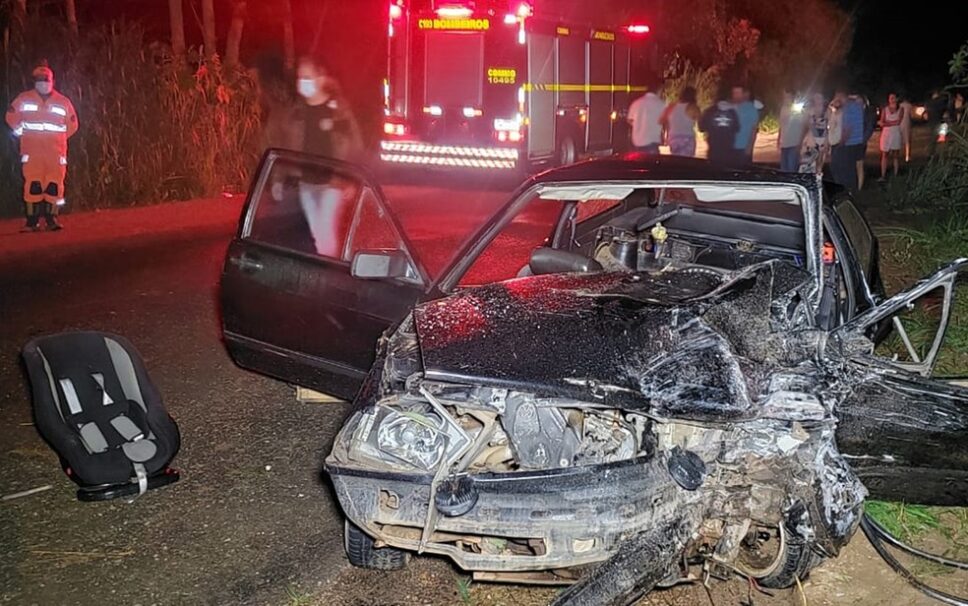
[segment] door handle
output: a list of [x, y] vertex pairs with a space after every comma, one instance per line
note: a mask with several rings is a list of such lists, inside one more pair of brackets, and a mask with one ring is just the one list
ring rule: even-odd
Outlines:
[[240, 256], [231, 258], [230, 262], [244, 272], [256, 272], [264, 269], [263, 263], [257, 259], [244, 254]]

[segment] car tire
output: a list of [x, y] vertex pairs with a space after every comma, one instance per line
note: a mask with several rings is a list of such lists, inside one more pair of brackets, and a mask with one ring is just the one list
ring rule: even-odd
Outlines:
[[798, 580], [802, 581], [807, 578], [811, 570], [821, 563], [823, 558], [814, 551], [808, 542], [795, 535], [791, 529], [787, 528], [773, 529], [779, 539], [775, 557], [771, 559], [769, 566], [759, 567], [738, 564], [738, 570], [756, 579], [757, 583], [764, 588], [777, 589], [785, 589], [796, 585]]
[[556, 153], [556, 162], [557, 166], [566, 166], [575, 163], [578, 158], [578, 150], [574, 138], [570, 135], [564, 135], [558, 142]]
[[346, 520], [344, 532], [344, 546], [349, 562], [354, 566], [367, 569], [388, 571], [404, 569], [409, 561], [410, 554], [405, 551], [391, 547], [385, 547], [377, 548], [373, 539], [358, 527]]

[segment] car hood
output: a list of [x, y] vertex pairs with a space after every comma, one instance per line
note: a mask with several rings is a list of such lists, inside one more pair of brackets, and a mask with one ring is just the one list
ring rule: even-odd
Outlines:
[[426, 378], [518, 389], [549, 397], [573, 398], [584, 403], [648, 411], [656, 415], [685, 418], [736, 418], [749, 414], [771, 369], [780, 364], [795, 364], [803, 355], [778, 328], [772, 309], [786, 309], [777, 303], [794, 298], [799, 286], [808, 282], [805, 272], [786, 264], [767, 263], [727, 277], [701, 268], [654, 272], [549, 275], [523, 278], [471, 289], [418, 307], [414, 314]]

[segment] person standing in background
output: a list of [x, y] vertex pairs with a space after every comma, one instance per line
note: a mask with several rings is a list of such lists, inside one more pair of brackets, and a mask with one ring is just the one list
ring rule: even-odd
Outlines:
[[801, 152], [801, 158], [799, 172], [806, 173], [821, 174], [829, 152], [828, 133], [829, 126], [827, 108], [823, 94], [817, 93], [811, 96], [810, 104], [806, 110], [808, 126]]
[[834, 182], [847, 187], [850, 181], [844, 176], [850, 165], [845, 161], [845, 148], [843, 144], [844, 102], [847, 98], [843, 91], [838, 89], [827, 108], [827, 143], [830, 147], [830, 174]]
[[[292, 132], [292, 149], [327, 158], [345, 159], [354, 157], [361, 148], [359, 132], [352, 114], [340, 94], [338, 85], [323, 67], [311, 59], [303, 58], [299, 63], [297, 71], [296, 90], [300, 99], [293, 113]], [[352, 200], [347, 197], [347, 185], [341, 183], [341, 177], [319, 173], [301, 173], [290, 176], [297, 186], [300, 206], [312, 237], [315, 252], [322, 256], [339, 258], [344, 244], [340, 237], [346, 230], [347, 223], [351, 220]]]
[[292, 148], [316, 155], [344, 160], [352, 158], [357, 155], [362, 146], [359, 129], [347, 103], [342, 97], [338, 83], [329, 74], [325, 68], [308, 58], [303, 58], [299, 64], [297, 72], [297, 92], [302, 102], [298, 103], [294, 115], [294, 125], [297, 129]]
[[911, 159], [911, 131], [912, 125], [913, 105], [905, 94], [900, 104], [902, 112], [902, 118], [900, 126], [902, 137], [905, 163], [909, 163]]
[[633, 101], [628, 110], [628, 120], [632, 129], [632, 143], [635, 151], [651, 154], [660, 154], [659, 148], [662, 138], [662, 127], [660, 120], [665, 110], [665, 103], [658, 94], [659, 86], [649, 86], [650, 90], [644, 95]]
[[697, 90], [693, 87], [687, 86], [682, 91], [677, 102], [669, 104], [663, 113], [660, 121], [666, 133], [672, 155], [694, 157], [696, 153], [696, 127], [701, 115], [697, 102]]
[[708, 158], [710, 162], [727, 166], [736, 166], [741, 163], [734, 146], [736, 134], [739, 130], [739, 118], [732, 104], [728, 102], [726, 93], [723, 89], [718, 96], [717, 103], [705, 110], [700, 120], [699, 126], [701, 131], [706, 134], [708, 145]]
[[865, 105], [861, 97], [856, 94], [852, 94], [847, 97], [843, 108], [842, 127], [842, 144], [846, 146], [845, 150], [847, 161], [851, 163], [853, 175], [845, 174], [849, 181], [848, 188], [852, 191], [860, 191], [864, 187], [866, 146], [864, 118], [865, 110]]
[[887, 106], [882, 109], [879, 124], [881, 128], [880, 144], [881, 158], [881, 175], [878, 181], [885, 183], [886, 179], [889, 157], [893, 162], [893, 173], [896, 178], [899, 171], [899, 158], [903, 144], [903, 137], [901, 127], [903, 120], [903, 110], [899, 104], [896, 94], [891, 93], [888, 97]]
[[760, 110], [763, 105], [753, 100], [750, 88], [743, 86], [734, 86], [732, 90], [732, 100], [739, 118], [739, 129], [735, 141], [734, 146], [738, 156], [748, 164], [753, 163], [753, 151], [760, 121]]
[[794, 91], [788, 89], [783, 95], [783, 104], [780, 111], [779, 124], [778, 148], [780, 149], [780, 170], [784, 172], [799, 172], [800, 158], [802, 145], [807, 132], [808, 124], [805, 113], [805, 103], [797, 99]]
[[25, 203], [26, 223], [22, 231], [34, 232], [39, 230], [39, 221], [42, 216], [51, 232], [62, 229], [56, 218], [60, 208], [65, 204], [64, 184], [67, 168], [68, 139], [76, 133], [79, 127], [78, 118], [74, 107], [68, 98], [54, 89], [54, 72], [43, 62], [32, 71], [33, 88], [18, 95], [7, 109], [5, 118], [15, 137], [20, 138], [20, 149], [24, 186], [23, 198]]

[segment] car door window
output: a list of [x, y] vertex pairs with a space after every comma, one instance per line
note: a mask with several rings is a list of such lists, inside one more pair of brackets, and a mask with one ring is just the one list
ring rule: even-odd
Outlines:
[[938, 364], [947, 329], [953, 315], [958, 274], [968, 269], [968, 259], [958, 259], [907, 291], [898, 294], [856, 318], [838, 330], [839, 335], [862, 334], [874, 342], [873, 356], [877, 360], [923, 376], [931, 376], [937, 364], [940, 374], [946, 374], [949, 370], [944, 359]]
[[506, 224], [480, 254], [459, 282], [459, 286], [474, 286], [506, 280], [518, 276], [522, 269], [529, 264], [530, 257], [534, 249], [549, 243], [565, 203], [557, 200], [545, 200], [534, 196], [527, 204], [510, 222]]
[[349, 237], [357, 211], [362, 187], [360, 182], [323, 166], [277, 161], [265, 177], [255, 201], [256, 207], [249, 224], [247, 237], [254, 241], [307, 254], [349, 262]]

